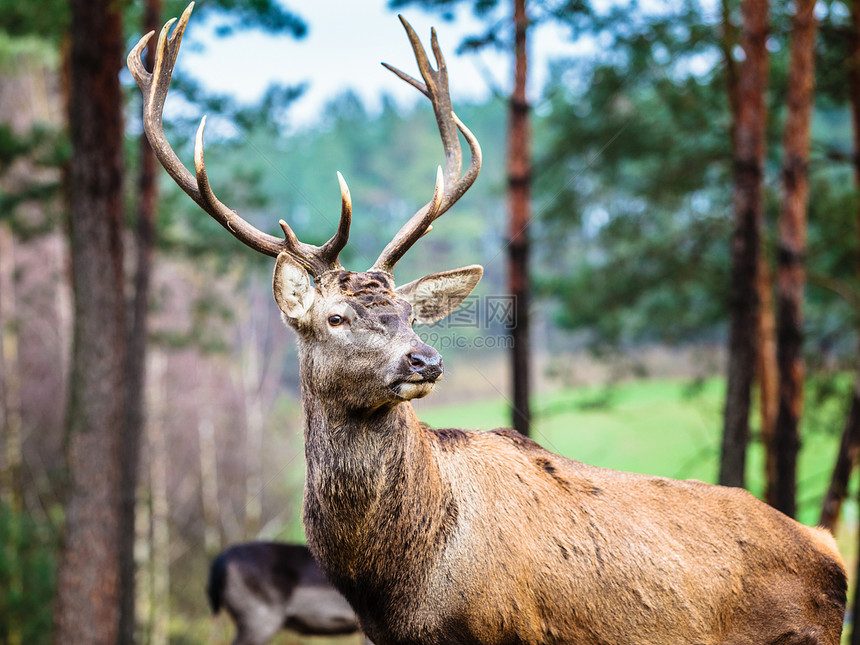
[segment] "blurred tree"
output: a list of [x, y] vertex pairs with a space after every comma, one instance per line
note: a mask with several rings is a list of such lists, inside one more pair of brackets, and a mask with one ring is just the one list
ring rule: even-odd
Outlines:
[[734, 229], [732, 235], [732, 251], [729, 311], [730, 316], [728, 374], [719, 483], [732, 486], [744, 486], [747, 441], [749, 436], [749, 411], [756, 356], [756, 333], [759, 303], [756, 289], [764, 202], [763, 195], [766, 114], [765, 97], [768, 73], [767, 39], [769, 30], [767, 0], [741, 0], [743, 19], [740, 43], [745, 57], [738, 74], [737, 101], [737, 118], [734, 128]]
[[[145, 423], [144, 402], [148, 332], [148, 315], [153, 254], [155, 243], [155, 223], [158, 195], [156, 176], [157, 161], [145, 135], [140, 134], [138, 160], [137, 221], [134, 238], [134, 249], [136, 256], [127, 339], [128, 354], [126, 366], [125, 417], [122, 429], [122, 461], [120, 489], [121, 500], [120, 533], [120, 605], [118, 645], [132, 645], [135, 641], [136, 596], [135, 533], [136, 503], [140, 465], [140, 445]], [[143, 33], [160, 30], [162, 19], [162, 0], [146, 0], [142, 24]], [[145, 54], [145, 66], [150, 71], [155, 67], [155, 47], [148, 47]]]
[[817, 26], [814, 0], [796, 0], [792, 21], [786, 119], [783, 146], [783, 203], [779, 227], [778, 280], [778, 314], [779, 410], [773, 438], [776, 469], [775, 494], [775, 507], [792, 517], [796, 514], [796, 480], [797, 460], [800, 444], [798, 429], [803, 400], [803, 384], [805, 373], [803, 354], [803, 306], [809, 184], [808, 171], [814, 84], [815, 46]]
[[[51, 295], [51, 314], [64, 289], [52, 275], [57, 258], [44, 256], [43, 232], [54, 227], [59, 175], [56, 168], [63, 137], [58, 135], [59, 103], [55, 88], [54, 57], [50, 40], [38, 34], [28, 33], [23, 28], [14, 36], [0, 28], [0, 617], [0, 643], [49, 643], [59, 527], [43, 510], [44, 498], [40, 498], [40, 478], [33, 477], [28, 460], [32, 453], [34, 424], [30, 409], [33, 393], [33, 349], [36, 344], [41, 355], [49, 355], [57, 347], [37, 330], [40, 316], [50, 319], [34, 291], [46, 286]], [[51, 402], [57, 392], [51, 388], [61, 382], [65, 348], [49, 357], [56, 373], [38, 388], [48, 395], [43, 407], [57, 413], [62, 406]], [[34, 282], [28, 266], [38, 251], [38, 280]], [[13, 9], [0, 5], [0, 18]], [[10, 20], [10, 29], [16, 29], [16, 20]]]
[[[773, 444], [772, 439], [776, 422], [779, 398], [778, 385], [778, 369], [776, 351], [776, 326], [773, 299], [773, 280], [769, 262], [767, 236], [763, 234], [760, 238], [760, 248], [757, 266], [756, 291], [759, 303], [756, 328], [757, 340], [756, 346], [755, 373], [759, 387], [760, 428], [761, 442], [765, 448], [765, 486], [764, 497], [769, 503], [774, 504], [776, 461], [772, 450]], [[733, 8], [729, 0], [723, 0], [721, 4], [723, 24], [722, 43], [723, 58], [731, 118], [730, 139], [734, 147], [736, 143], [736, 127], [739, 109], [738, 80], [738, 65], [734, 51], [738, 46], [738, 29], [732, 18]]]
[[511, 350], [512, 415], [513, 427], [525, 436], [531, 435], [530, 388], [531, 352], [529, 335], [531, 290], [529, 274], [529, 227], [531, 219], [531, 139], [529, 117], [529, 105], [526, 92], [528, 63], [527, 34], [529, 23], [525, 0], [514, 0], [513, 18], [514, 28], [514, 81], [509, 103], [508, 148], [508, 203], [509, 213], [508, 268], [509, 292], [514, 299], [515, 323], [511, 331], [513, 343]]
[[63, 545], [58, 573], [54, 640], [59, 643], [87, 643], [93, 645], [116, 645], [119, 611], [119, 540], [120, 428], [123, 421], [126, 345], [121, 233], [123, 217], [123, 140], [122, 95], [119, 78], [124, 43], [120, 6], [110, 0], [73, 0], [71, 7], [69, 74], [69, 120], [72, 148], [68, 182], [73, 285], [75, 308], [73, 348], [67, 415], [68, 484]]
[[713, 338], [715, 326], [724, 319], [728, 257], [727, 195], [731, 154], [724, 68], [717, 61], [722, 43], [696, 3], [686, 3], [678, 9], [646, 14], [619, 9], [594, 18], [594, 37], [603, 45], [599, 52], [579, 60], [556, 63], [547, 92], [550, 111], [537, 135], [545, 151], [537, 166], [537, 193], [543, 215], [540, 243], [541, 290], [559, 301], [558, 321], [570, 329], [587, 330], [586, 340], [594, 350], [651, 342], [675, 343]]
[[[849, 410], [842, 433], [839, 450], [834, 466], [829, 487], [823, 501], [819, 524], [834, 532], [838, 521], [843, 503], [847, 495], [851, 471], [860, 458], [860, 333], [858, 333], [856, 353], [857, 359], [857, 373]], [[849, 95], [853, 133], [853, 162], [855, 190], [860, 191], [860, 1], [850, 0], [850, 22], [846, 27], [849, 50], [844, 60], [844, 70], [848, 77]], [[858, 284], [860, 284], [860, 202], [855, 207], [855, 234], [854, 267]], [[854, 617], [854, 625], [860, 624], [858, 610], [859, 605], [855, 602]], [[854, 633], [860, 636], [860, 630], [855, 629]]]
[[764, 500], [775, 506], [777, 485], [775, 445], [773, 440], [777, 418], [779, 401], [779, 376], [777, 358], [776, 324], [773, 297], [773, 279], [767, 252], [767, 243], [763, 235], [758, 265], [757, 290], [759, 305], [757, 332], [758, 336], [756, 366], [756, 372], [759, 388], [760, 426], [761, 443], [765, 450], [765, 481]]

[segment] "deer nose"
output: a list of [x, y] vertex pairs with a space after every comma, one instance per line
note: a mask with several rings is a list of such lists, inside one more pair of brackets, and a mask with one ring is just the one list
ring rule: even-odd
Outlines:
[[441, 355], [436, 350], [429, 346], [425, 345], [410, 352], [406, 357], [410, 370], [427, 380], [434, 381], [438, 379], [443, 373], [443, 367]]

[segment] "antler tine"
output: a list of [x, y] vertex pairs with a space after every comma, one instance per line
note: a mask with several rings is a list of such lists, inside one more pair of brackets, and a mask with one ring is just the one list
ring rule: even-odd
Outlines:
[[322, 253], [336, 259], [341, 251], [346, 245], [348, 241], [352, 214], [352, 205], [350, 192], [347, 184], [340, 172], [337, 172], [337, 177], [341, 193], [341, 200], [342, 202], [340, 222], [337, 230], [331, 239], [321, 247]]
[[[431, 29], [431, 45], [438, 69], [433, 70], [426, 52], [413, 28], [403, 16], [399, 16], [413, 49], [423, 83], [385, 62], [384, 66], [430, 99], [433, 108], [443, 145], [446, 159], [441, 195], [434, 194], [434, 198], [418, 211], [400, 230], [382, 252], [372, 268], [391, 272], [396, 263], [419, 238], [428, 232], [433, 221], [447, 211], [471, 187], [479, 173], [482, 159], [480, 146], [476, 138], [454, 113], [450, 98], [446, 63], [438, 43], [435, 29]], [[466, 173], [461, 176], [462, 166], [462, 152], [458, 131], [462, 133], [470, 149], [471, 161]], [[441, 188], [437, 179], [437, 191]]]
[[401, 228], [377, 260], [371, 270], [382, 270], [390, 273], [396, 264], [413, 244], [432, 229], [432, 223], [439, 215], [445, 193], [444, 175], [441, 167], [437, 167], [436, 182], [433, 196], [429, 202], [411, 218], [407, 224]]
[[195, 143], [195, 159], [196, 182], [200, 199], [195, 201], [208, 213], [238, 239], [250, 247], [269, 256], [276, 257], [282, 251], [286, 250], [294, 253], [289, 244], [284, 240], [264, 233], [244, 220], [234, 211], [222, 203], [215, 195], [211, 188], [206, 169], [204, 157], [203, 135], [205, 128], [206, 119], [204, 115], [198, 128]]
[[[163, 126], [163, 109], [183, 35], [194, 6], [192, 1], [178, 20], [174, 18], [168, 21], [161, 30], [156, 47], [156, 61], [153, 73], [146, 71], [140, 56], [155, 32], [144, 35], [128, 55], [128, 66], [143, 93], [143, 116], [144, 130], [154, 152], [162, 165], [178, 185], [206, 212], [238, 239], [251, 248], [273, 257], [284, 251], [291, 255], [316, 277], [327, 270], [341, 268], [337, 255], [347, 242], [351, 217], [351, 206], [348, 189], [340, 176], [343, 205], [340, 226], [331, 240], [321, 247], [301, 243], [285, 223], [281, 221], [285, 239], [266, 234], [250, 224], [216, 197], [210, 185], [205, 165], [203, 140], [206, 118], [202, 118], [195, 140], [195, 174], [191, 173], [178, 158], [167, 140]], [[175, 22], [177, 26], [169, 33]]]

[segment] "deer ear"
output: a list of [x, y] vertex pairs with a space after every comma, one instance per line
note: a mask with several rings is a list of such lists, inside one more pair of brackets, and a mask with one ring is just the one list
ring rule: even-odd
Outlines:
[[484, 269], [476, 264], [465, 267], [428, 275], [395, 289], [397, 294], [412, 305], [416, 323], [427, 324], [443, 319], [459, 306], [472, 291], [481, 279]]
[[274, 299], [283, 313], [290, 319], [297, 319], [303, 316], [310, 308], [313, 302], [315, 293], [306, 270], [285, 252], [281, 252], [278, 256], [273, 278], [273, 289]]

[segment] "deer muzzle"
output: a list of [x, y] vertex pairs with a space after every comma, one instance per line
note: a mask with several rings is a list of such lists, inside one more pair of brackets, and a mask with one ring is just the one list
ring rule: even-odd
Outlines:
[[411, 374], [409, 381], [425, 381], [434, 382], [440, 379], [443, 373], [443, 365], [441, 356], [436, 350], [429, 346], [422, 343], [419, 347], [408, 353], [405, 359]]

